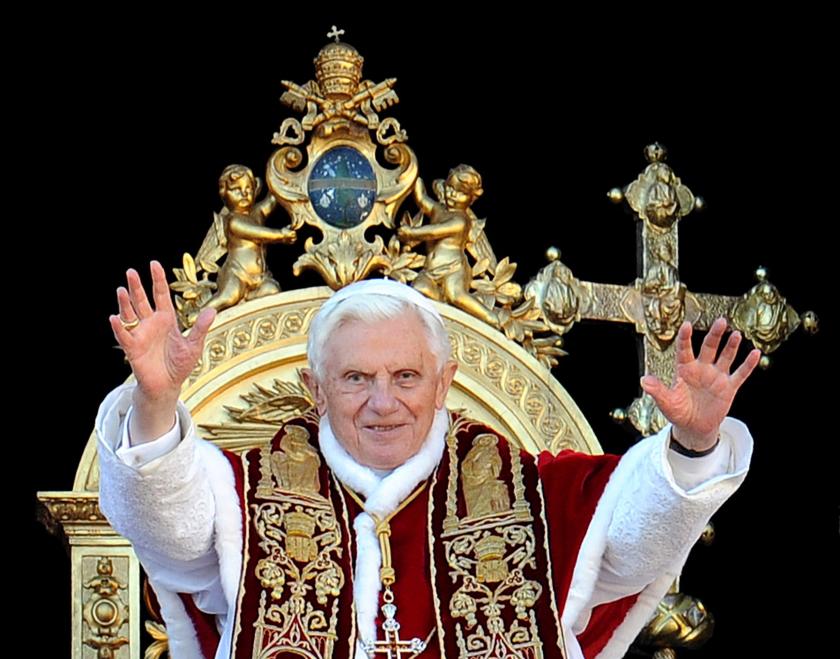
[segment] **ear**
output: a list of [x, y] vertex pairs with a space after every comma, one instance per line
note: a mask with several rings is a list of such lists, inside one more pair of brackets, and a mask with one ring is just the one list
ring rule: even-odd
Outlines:
[[301, 375], [304, 381], [304, 383], [311, 393], [319, 415], [323, 416], [327, 413], [326, 399], [323, 388], [319, 383], [314, 373], [311, 369], [306, 368], [301, 370]]
[[435, 395], [435, 403], [436, 409], [441, 409], [444, 407], [447, 394], [453, 381], [458, 366], [457, 362], [450, 360], [445, 363], [441, 372]]

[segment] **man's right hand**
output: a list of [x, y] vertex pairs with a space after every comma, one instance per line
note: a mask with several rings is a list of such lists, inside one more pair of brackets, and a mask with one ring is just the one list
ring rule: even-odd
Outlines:
[[110, 316], [110, 323], [116, 339], [125, 353], [137, 382], [129, 432], [132, 445], [151, 441], [167, 432], [173, 426], [178, 398], [183, 383], [192, 371], [201, 355], [205, 338], [216, 313], [214, 309], [204, 309], [198, 317], [189, 335], [185, 337], [180, 332], [164, 270], [159, 262], [153, 260], [150, 265], [153, 287], [154, 309], [150, 303], [137, 272], [132, 269], [127, 271], [128, 289], [120, 287], [116, 290], [120, 314]]

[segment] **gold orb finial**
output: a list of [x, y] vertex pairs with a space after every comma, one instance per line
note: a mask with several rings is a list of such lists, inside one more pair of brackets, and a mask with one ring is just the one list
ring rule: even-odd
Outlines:
[[801, 317], [802, 326], [805, 331], [810, 334], [816, 334], [819, 330], [819, 319], [816, 313], [810, 310], [803, 313]]
[[627, 419], [627, 411], [622, 408], [614, 408], [610, 413], [610, 417], [617, 423], [624, 423]]
[[624, 193], [620, 188], [614, 187], [608, 191], [607, 196], [609, 200], [613, 203], [617, 204], [622, 202], [624, 198]]
[[768, 273], [767, 269], [763, 266], [759, 266], [755, 272], [755, 276], [758, 282], [762, 282], [766, 280]]
[[560, 250], [555, 246], [551, 246], [546, 249], [545, 255], [547, 260], [551, 262], [557, 261], [560, 257]]

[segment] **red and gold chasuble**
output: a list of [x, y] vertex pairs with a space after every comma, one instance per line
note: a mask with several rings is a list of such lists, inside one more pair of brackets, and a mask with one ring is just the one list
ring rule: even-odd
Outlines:
[[[555, 456], [545, 453], [537, 458], [512, 448], [501, 436], [480, 424], [454, 415], [442, 460], [420, 492], [390, 519], [390, 550], [396, 580], [392, 587], [400, 638], [427, 640], [426, 648], [418, 654], [381, 651], [373, 656], [410, 658], [559, 657], [565, 645], [560, 621], [578, 552], [598, 500], [618, 459], [614, 456], [589, 456], [567, 451]], [[244, 559], [231, 655], [237, 659], [295, 657], [347, 659], [354, 658], [357, 636], [353, 598], [353, 567], [356, 561], [353, 521], [362, 510], [355, 496], [332, 475], [319, 451], [317, 420], [303, 417], [286, 423], [267, 447], [253, 449], [240, 458], [229, 455], [235, 473], [245, 522]], [[634, 601], [633, 597], [595, 609], [585, 633], [578, 638], [587, 657], [596, 655]], [[212, 643], [200, 634], [207, 657], [212, 657]], [[380, 643], [382, 616], [376, 621]]]

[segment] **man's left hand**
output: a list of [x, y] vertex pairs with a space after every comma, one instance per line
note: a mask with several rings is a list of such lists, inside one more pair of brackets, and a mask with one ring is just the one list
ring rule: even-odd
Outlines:
[[741, 340], [741, 332], [733, 331], [717, 359], [717, 351], [727, 326], [726, 320], [721, 317], [714, 322], [704, 340], [698, 356], [694, 355], [691, 343], [692, 327], [688, 321], [683, 323], [678, 332], [676, 348], [676, 371], [673, 385], [669, 389], [656, 376], [646, 375], [641, 380], [641, 386], [654, 400], [664, 415], [673, 425], [674, 440], [691, 451], [703, 452], [711, 448], [717, 443], [719, 426], [728, 413], [736, 393], [753, 371], [760, 359], [762, 353], [757, 349], [752, 350], [738, 368], [730, 374]]

